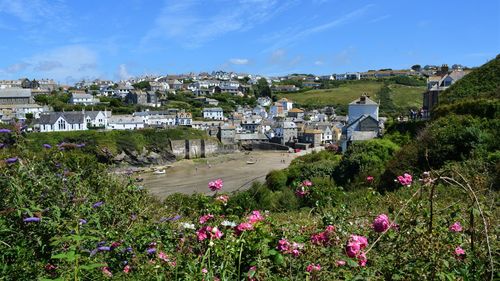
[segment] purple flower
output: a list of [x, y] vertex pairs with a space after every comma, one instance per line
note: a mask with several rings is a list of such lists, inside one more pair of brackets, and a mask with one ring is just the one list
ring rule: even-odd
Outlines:
[[102, 246], [97, 248], [99, 252], [100, 251], [109, 251], [112, 249], [110, 247], [106, 246]]
[[4, 148], [5, 146], [5, 144], [4, 143], [0, 143], [0, 149]]
[[87, 224], [87, 221], [84, 219], [79, 219], [79, 221], [80, 225]]
[[148, 248], [147, 251], [148, 254], [154, 254], [156, 252], [156, 248]]
[[47, 149], [49, 149], [53, 147], [49, 144], [43, 144], [43, 147]]
[[76, 147], [79, 148], [85, 147], [85, 143], [80, 143], [82, 144], [77, 144]]
[[90, 252], [90, 256], [92, 256], [96, 255], [96, 254], [98, 251], [98, 249], [95, 249]]
[[92, 207], [95, 208], [97, 208], [103, 205], [105, 203], [102, 201], [100, 201], [94, 204], [93, 205]]
[[18, 162], [19, 158], [17, 157], [11, 157], [13, 158], [8, 158], [4, 161], [8, 164], [13, 164], [17, 162]]
[[35, 217], [29, 217], [24, 219], [23, 218], [23, 222], [40, 222], [41, 220], [41, 218]]
[[102, 246], [106, 244], [106, 241], [100, 241], [97, 245], [98, 247]]
[[174, 221], [178, 220], [183, 217], [179, 215], [176, 215], [176, 216], [169, 218], [162, 217], [159, 221], [159, 222]]
[[11, 133], [11, 130], [3, 128], [4, 129], [0, 129], [0, 133]]

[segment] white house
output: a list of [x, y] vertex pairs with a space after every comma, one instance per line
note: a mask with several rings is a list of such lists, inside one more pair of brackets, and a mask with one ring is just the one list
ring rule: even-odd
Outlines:
[[278, 103], [281, 103], [283, 107], [283, 109], [285, 112], [286, 113], [293, 108], [293, 102], [287, 99], [287, 98], [283, 98], [279, 100], [278, 99]]
[[83, 111], [87, 125], [87, 127], [99, 127], [106, 128], [108, 123], [108, 120], [112, 115], [110, 111]]
[[83, 105], [93, 105], [100, 102], [99, 99], [95, 98], [90, 94], [84, 94], [76, 93], [72, 93], [70, 99], [70, 104], [78, 105], [76, 104]]
[[144, 122], [142, 117], [137, 117], [130, 115], [116, 115], [109, 118], [108, 121], [107, 129], [116, 130], [128, 130], [143, 129], [144, 127]]
[[151, 115], [153, 116], [148, 116], [148, 118], [144, 120], [145, 124], [149, 125], [150, 126], [175, 126], [176, 124], [176, 116], [174, 115]]
[[85, 116], [83, 112], [58, 112], [42, 113], [34, 126], [41, 132], [69, 131], [86, 130], [88, 129], [85, 120]]
[[272, 101], [272, 99], [271, 98], [266, 96], [267, 97], [260, 97], [257, 99], [257, 103], [261, 106], [265, 107], [271, 105]]
[[223, 113], [223, 109], [218, 107], [214, 107], [216, 108], [203, 108], [203, 117], [204, 119], [219, 120], [223, 120], [224, 118]]
[[183, 126], [190, 126], [192, 122], [192, 114], [189, 112], [185, 112], [184, 110], [179, 112], [178, 112], [176, 116], [176, 125]]
[[369, 98], [369, 96], [363, 95], [360, 98], [350, 103], [348, 107], [348, 120], [347, 118], [348, 123], [354, 122], [357, 119], [364, 115], [371, 116], [378, 122], [379, 118], [379, 104]]

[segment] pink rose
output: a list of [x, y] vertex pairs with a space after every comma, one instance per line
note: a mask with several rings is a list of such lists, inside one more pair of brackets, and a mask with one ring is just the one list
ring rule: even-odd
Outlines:
[[218, 201], [224, 204], [225, 205], [226, 205], [229, 199], [229, 196], [227, 195], [221, 195], [217, 197], [216, 196], [216, 201]]
[[217, 179], [214, 181], [209, 182], [208, 187], [209, 187], [211, 191], [216, 191], [221, 190], [223, 186], [223, 182], [222, 179]]
[[373, 182], [374, 178], [373, 176], [367, 176], [366, 181], [370, 183]]
[[340, 267], [340, 266], [344, 266], [346, 263], [346, 262], [342, 260], [338, 260], [337, 262], [336, 260], [336, 265]]
[[461, 258], [460, 259], [464, 257], [465, 256], [465, 252], [459, 245], [454, 251], [455, 254], [457, 258]]
[[361, 248], [359, 243], [355, 242], [349, 242], [346, 247], [346, 253], [348, 257], [352, 258], [356, 257]]
[[385, 232], [390, 226], [390, 222], [388, 216], [384, 214], [380, 214], [374, 221], [372, 225], [375, 232]]
[[200, 217], [199, 222], [200, 224], [204, 224], [205, 223], [209, 220], [215, 217], [211, 214], [206, 214], [208, 215], [204, 215]]
[[358, 262], [359, 266], [363, 267], [366, 266], [367, 261], [366, 254], [364, 252], [360, 252], [362, 253], [358, 256]]
[[248, 218], [249, 223], [254, 224], [260, 221], [264, 220], [264, 217], [262, 216], [258, 210], [254, 210], [250, 216]]
[[240, 232], [240, 233], [247, 230], [251, 230], [253, 229], [253, 225], [250, 223], [245, 222], [240, 224], [235, 228]]
[[123, 270], [124, 273], [128, 274], [130, 272], [131, 268], [129, 265], [126, 265]]
[[316, 265], [312, 263], [308, 265], [306, 269], [307, 272], [313, 272], [320, 271], [321, 269], [321, 268], [320, 264], [316, 264]]
[[303, 186], [309, 187], [313, 185], [311, 181], [307, 180], [304, 180], [302, 183]]

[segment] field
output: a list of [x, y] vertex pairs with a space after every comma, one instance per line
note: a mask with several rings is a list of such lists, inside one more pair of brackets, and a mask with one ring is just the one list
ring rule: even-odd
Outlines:
[[420, 87], [409, 86], [393, 84], [394, 85], [390, 85], [391, 92], [390, 95], [393, 102], [397, 107], [402, 108], [418, 108], [422, 107], [422, 93], [425, 92], [425, 87], [420, 86]]
[[[312, 90], [298, 93], [284, 93], [278, 94], [279, 98], [285, 97], [292, 100], [300, 106], [305, 107], [318, 107], [330, 105], [341, 105], [345, 106], [357, 98], [364, 93], [368, 94], [373, 100], [377, 101], [379, 100], [378, 93], [384, 85], [382, 82], [370, 81], [355, 81], [341, 86], [337, 88]], [[422, 94], [425, 90], [425, 87], [421, 86], [408, 86], [396, 84], [390, 84], [389, 86], [391, 90], [390, 96], [395, 106], [400, 109], [413, 108], [420, 108], [422, 105]]]

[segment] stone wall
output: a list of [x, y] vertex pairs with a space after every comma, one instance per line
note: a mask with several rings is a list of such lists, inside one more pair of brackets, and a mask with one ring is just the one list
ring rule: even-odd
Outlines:
[[194, 140], [171, 140], [170, 145], [172, 153], [176, 156], [177, 159], [187, 159], [202, 158], [211, 156], [218, 153], [231, 153], [236, 151], [238, 149], [234, 146], [222, 145], [217, 141], [212, 139], [196, 139]]

